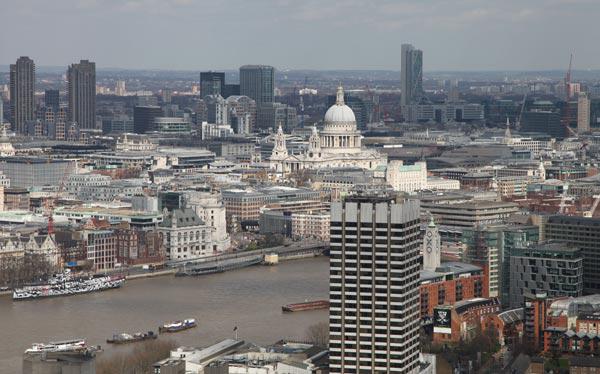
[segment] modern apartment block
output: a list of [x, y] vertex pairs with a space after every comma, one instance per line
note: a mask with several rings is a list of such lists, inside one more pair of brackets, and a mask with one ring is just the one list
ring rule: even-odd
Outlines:
[[393, 197], [386, 195], [349, 196], [345, 201], [333, 203], [331, 208], [330, 311], [330, 373], [419, 373], [419, 328], [420, 324], [419, 283], [419, 252], [421, 245], [419, 226], [419, 202], [415, 200], [396, 201]]
[[525, 301], [524, 294], [545, 294], [551, 297], [567, 296], [572, 297], [581, 296], [583, 289], [583, 260], [581, 250], [563, 242], [548, 242], [511, 250], [510, 257], [510, 307], [515, 308], [522, 307]]
[[554, 240], [567, 242], [581, 249], [583, 260], [583, 292], [587, 294], [600, 293], [600, 273], [598, 270], [600, 267], [600, 219], [572, 216], [555, 215], [549, 217], [544, 227], [545, 236], [546, 240]]

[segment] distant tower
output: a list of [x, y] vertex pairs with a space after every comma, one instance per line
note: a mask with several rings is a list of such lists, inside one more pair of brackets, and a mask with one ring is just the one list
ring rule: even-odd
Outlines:
[[420, 99], [423, 93], [422, 84], [422, 77], [423, 79], [422, 69], [423, 56], [421, 50], [415, 49], [411, 44], [401, 44], [401, 105], [404, 106], [409, 105]]
[[256, 102], [257, 112], [257, 117], [256, 126], [258, 129], [275, 128], [275, 120], [273, 114], [275, 68], [271, 66], [261, 65], [245, 65], [240, 68], [240, 95], [248, 96]]
[[75, 63], [69, 66], [67, 73], [68, 105], [69, 121], [77, 123], [79, 129], [96, 129], [96, 78], [95, 63], [87, 60], [81, 60], [79, 64]]
[[425, 230], [425, 234], [423, 242], [423, 268], [426, 270], [434, 271], [440, 266], [441, 262], [441, 241], [439, 232], [432, 215], [430, 222]]
[[35, 120], [35, 101], [34, 97], [35, 85], [35, 64], [29, 57], [23, 56], [18, 59], [15, 64], [10, 65], [10, 98], [11, 120], [14, 131], [22, 134], [26, 132], [25, 122]]
[[586, 92], [582, 92], [578, 94], [577, 113], [577, 130], [578, 134], [590, 133], [590, 100]]

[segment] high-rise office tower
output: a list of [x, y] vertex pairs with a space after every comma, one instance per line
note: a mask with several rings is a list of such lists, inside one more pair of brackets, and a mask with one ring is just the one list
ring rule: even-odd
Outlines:
[[69, 66], [67, 73], [68, 104], [69, 114], [69, 121], [77, 123], [80, 129], [92, 129], [96, 128], [96, 115], [95, 111], [96, 105], [96, 80], [95, 63], [87, 60], [81, 60], [79, 64], [75, 63]]
[[54, 114], [58, 112], [60, 105], [60, 99], [59, 90], [53, 89], [47, 89], [49, 90], [45, 90], [45, 107], [47, 108], [51, 108]]
[[10, 65], [10, 98], [11, 122], [14, 130], [19, 133], [24, 133], [25, 129], [25, 122], [35, 120], [35, 102], [34, 98], [35, 84], [35, 65], [32, 59], [23, 55], [15, 63]]
[[272, 115], [273, 111], [274, 93], [274, 67], [263, 65], [245, 65], [240, 68], [240, 94], [247, 96], [256, 101], [257, 115], [256, 127], [265, 129], [275, 127], [274, 117]]
[[422, 84], [422, 66], [423, 58], [422, 51], [414, 48], [411, 44], [402, 44], [401, 49], [401, 106], [409, 105], [420, 99], [423, 93]]
[[577, 108], [577, 131], [581, 134], [585, 133], [590, 132], [590, 100], [587, 95], [587, 93], [582, 92], [578, 95]]
[[330, 373], [419, 373], [419, 329], [420, 325], [419, 310], [419, 250], [421, 245], [419, 223], [419, 202], [415, 200], [395, 201], [393, 196], [379, 194], [352, 196], [331, 205], [330, 248]]
[[203, 98], [209, 95], [219, 95], [224, 96], [225, 86], [225, 74], [222, 72], [214, 72], [211, 71], [207, 72], [200, 72], [200, 85], [201, 95]]
[[263, 65], [247, 65], [240, 67], [240, 94], [247, 96], [255, 100], [257, 104], [270, 103], [274, 101], [274, 67]]

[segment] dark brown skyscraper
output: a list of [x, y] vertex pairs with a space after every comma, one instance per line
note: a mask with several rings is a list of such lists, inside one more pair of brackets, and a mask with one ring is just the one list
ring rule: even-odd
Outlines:
[[87, 60], [81, 60], [79, 64], [73, 64], [68, 68], [67, 75], [67, 80], [69, 117], [69, 121], [78, 123], [80, 129], [92, 129], [96, 128], [95, 108], [96, 106], [96, 80], [95, 63]]
[[35, 64], [29, 57], [23, 56], [18, 59], [16, 64], [10, 64], [10, 108], [11, 122], [13, 129], [19, 133], [24, 133], [26, 121], [35, 120], [35, 103], [34, 99], [35, 81]]

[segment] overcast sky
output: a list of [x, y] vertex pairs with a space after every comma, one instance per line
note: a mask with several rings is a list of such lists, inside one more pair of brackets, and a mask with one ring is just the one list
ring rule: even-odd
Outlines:
[[257, 0], [0, 0], [0, 64], [13, 63], [19, 55], [29, 55], [39, 65], [65, 65], [83, 58], [96, 61], [97, 67], [146, 68], [199, 70], [210, 69], [234, 69], [246, 63], [270, 64], [280, 69], [400, 69], [400, 44], [410, 43], [424, 50], [424, 70], [529, 70], [566, 69], [570, 52], [574, 52], [574, 67], [578, 69], [600, 69], [600, 0]]

